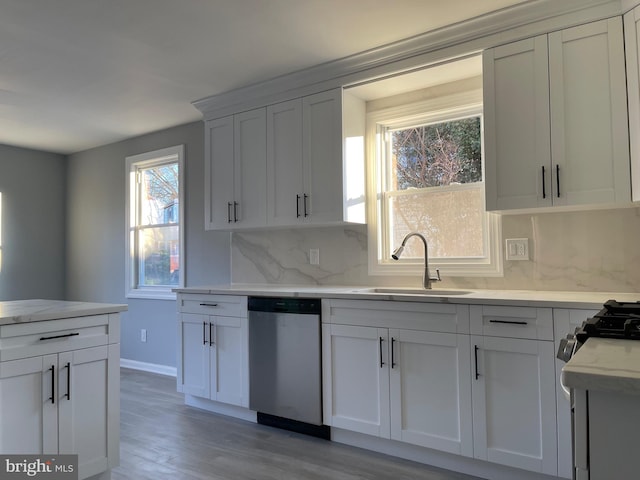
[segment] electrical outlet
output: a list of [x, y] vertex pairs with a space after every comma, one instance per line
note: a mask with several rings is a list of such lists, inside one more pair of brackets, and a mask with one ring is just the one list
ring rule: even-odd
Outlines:
[[315, 248], [309, 250], [309, 261], [311, 265], [319, 265], [319, 249]]
[[506, 239], [506, 260], [529, 260], [528, 239], [526, 238], [519, 238], [515, 239]]
[[147, 342], [147, 330], [145, 329], [141, 329], [140, 332], [140, 341], [143, 342]]

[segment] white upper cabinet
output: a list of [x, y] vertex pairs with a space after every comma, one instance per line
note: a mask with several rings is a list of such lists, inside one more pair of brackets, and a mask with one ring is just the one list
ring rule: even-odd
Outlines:
[[624, 15], [625, 52], [626, 56], [628, 101], [631, 165], [632, 189], [633, 201], [640, 201], [640, 37], [639, 33], [640, 23], [640, 5]]
[[339, 88], [206, 122], [205, 137], [205, 227], [210, 230], [229, 230], [270, 226], [321, 225], [352, 223], [365, 223], [365, 168], [364, 151], [365, 103], [345, 93]]
[[286, 226], [299, 219], [304, 215], [304, 196], [302, 152], [302, 99], [298, 98], [290, 101], [281, 103], [267, 107], [267, 212], [268, 224], [276, 226]]
[[210, 229], [227, 229], [252, 228], [264, 226], [266, 222], [266, 208], [264, 200], [266, 193], [265, 179], [266, 175], [266, 112], [264, 108], [254, 110], [206, 122], [205, 134], [205, 228]]
[[624, 204], [630, 201], [629, 159], [623, 35], [621, 18], [617, 17], [563, 30], [487, 50], [483, 60], [484, 90], [487, 210], [506, 210], [553, 206]]
[[364, 171], [364, 135], [365, 107], [364, 102], [343, 92], [340, 88], [267, 107], [267, 225], [288, 226], [302, 224], [320, 225], [365, 222]]

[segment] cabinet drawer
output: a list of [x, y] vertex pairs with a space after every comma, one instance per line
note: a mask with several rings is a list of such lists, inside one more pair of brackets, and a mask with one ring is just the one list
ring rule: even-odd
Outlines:
[[178, 302], [178, 310], [182, 313], [191, 313], [198, 314], [222, 316], [243, 317], [247, 316], [247, 296], [225, 295], [180, 295]]
[[552, 308], [546, 308], [475, 305], [470, 307], [470, 321], [471, 333], [475, 335], [542, 340], [553, 340], [553, 323]]
[[[108, 344], [110, 331], [109, 314], [82, 317], [6, 325], [0, 326], [0, 361], [12, 360], [56, 353]], [[116, 325], [119, 322], [111, 322]]]
[[469, 333], [469, 307], [465, 305], [419, 302], [342, 300], [322, 300], [322, 323], [389, 328], [396, 328], [448, 333]]

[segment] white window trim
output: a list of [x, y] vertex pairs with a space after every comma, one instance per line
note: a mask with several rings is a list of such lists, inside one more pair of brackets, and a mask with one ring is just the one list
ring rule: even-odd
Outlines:
[[[126, 157], [126, 176], [128, 180], [126, 188], [126, 206], [125, 293], [126, 298], [156, 299], [163, 300], [176, 300], [176, 295], [171, 289], [184, 287], [185, 269], [184, 242], [184, 224], [185, 220], [184, 211], [184, 179], [185, 175], [184, 166], [184, 145], [179, 145], [162, 149]], [[138, 288], [134, 287], [135, 244], [132, 239], [132, 221], [135, 222], [136, 214], [136, 203], [131, 201], [131, 193], [135, 187], [136, 177], [135, 173], [136, 168], [148, 166], [163, 162], [177, 162], [179, 169], [179, 230], [180, 246], [179, 250], [180, 260], [179, 282], [178, 286], [168, 288], [162, 287], [146, 287]]]
[[[384, 198], [382, 194], [385, 171], [382, 167], [377, 154], [381, 147], [380, 126], [391, 124], [395, 127], [407, 126], [434, 121], [444, 121], [469, 116], [474, 113], [482, 112], [482, 89], [477, 89], [429, 99], [404, 105], [377, 110], [367, 114], [366, 137], [367, 165], [367, 200], [368, 256], [368, 274], [373, 275], [413, 276], [422, 274], [424, 267], [423, 260], [403, 259], [396, 261], [383, 258], [384, 246], [380, 240], [386, 237], [381, 233], [385, 227], [382, 212]], [[429, 259], [430, 269], [439, 268], [442, 276], [503, 276], [503, 269], [501, 239], [501, 217], [497, 214], [487, 212], [485, 234], [494, 241], [487, 241], [488, 250], [486, 259]]]

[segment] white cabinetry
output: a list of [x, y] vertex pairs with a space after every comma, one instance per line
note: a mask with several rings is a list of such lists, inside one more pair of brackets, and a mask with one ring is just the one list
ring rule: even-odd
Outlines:
[[304, 223], [316, 225], [337, 224], [346, 222], [361, 223], [365, 222], [364, 197], [364, 132], [365, 110], [363, 101], [345, 93], [339, 88], [267, 107], [267, 224], [277, 226], [288, 226]]
[[99, 474], [119, 465], [119, 314], [110, 314], [75, 318], [0, 326], [0, 336], [2, 360], [0, 364], [0, 402], [2, 409], [0, 416], [0, 451], [6, 454], [78, 454], [80, 480]]
[[640, 34], [639, 30], [640, 26], [640, 6], [638, 6], [624, 15], [624, 25], [625, 47], [627, 74], [628, 110], [629, 114], [629, 132], [631, 163], [632, 189], [633, 201], [640, 201]]
[[365, 108], [363, 101], [345, 93], [340, 88], [205, 122], [205, 227], [209, 229], [228, 230], [272, 226], [291, 226], [303, 224], [322, 225], [365, 222], [364, 148]]
[[[571, 415], [571, 407], [568, 396], [568, 392], [563, 391], [560, 381], [561, 371], [566, 363], [562, 360], [555, 358], [556, 380], [557, 424], [558, 452], [558, 471], [557, 476], [565, 478], [572, 478], [573, 472], [572, 452]], [[568, 334], [573, 334], [576, 328], [581, 326], [583, 322], [597, 313], [597, 310], [566, 309], [553, 309], [554, 327], [555, 351], [557, 352], [559, 348], [560, 340]]]
[[476, 458], [551, 475], [557, 474], [556, 403], [552, 310], [543, 308], [471, 306], [470, 313], [474, 366], [472, 386], [474, 454]]
[[472, 456], [472, 450], [469, 343], [468, 330], [468, 306], [389, 302], [332, 300], [323, 302], [323, 353], [324, 422], [331, 426], [419, 445], [452, 453]]
[[178, 345], [179, 344], [177, 389], [181, 392], [227, 404], [248, 407], [248, 351], [247, 308], [246, 297], [219, 295], [191, 295], [181, 294], [178, 299], [179, 311]]
[[623, 34], [620, 16], [563, 30], [486, 50], [483, 55], [486, 166], [486, 201], [488, 210], [524, 209], [534, 207], [609, 204], [624, 204], [630, 201], [629, 159]]
[[266, 221], [266, 208], [264, 199], [266, 194], [265, 178], [266, 174], [266, 109], [261, 108], [205, 122], [205, 228], [210, 229], [252, 228], [264, 226]]

